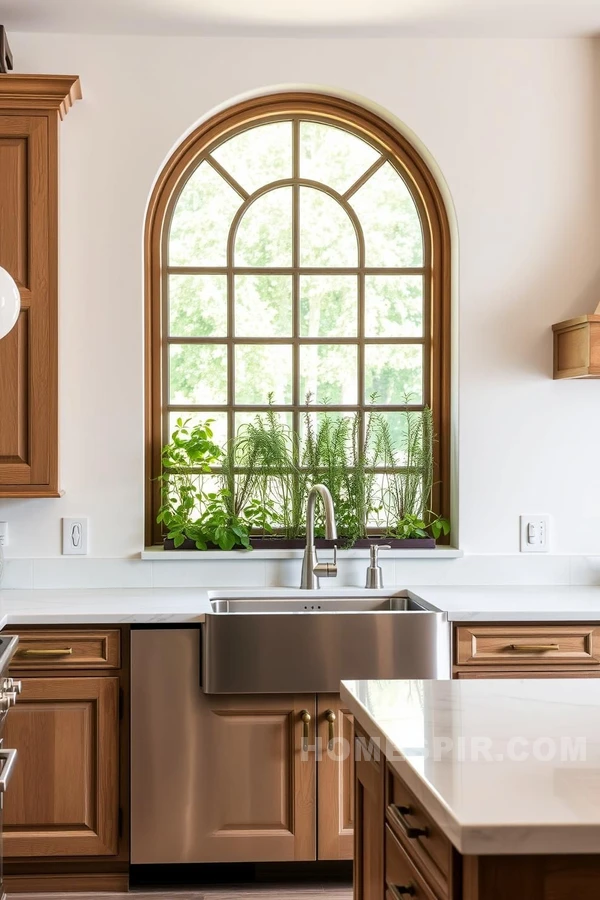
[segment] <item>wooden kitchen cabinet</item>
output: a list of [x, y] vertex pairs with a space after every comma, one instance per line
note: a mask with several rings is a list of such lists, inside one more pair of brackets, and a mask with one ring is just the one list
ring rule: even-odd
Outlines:
[[[385, 761], [382, 755], [366, 752], [364, 748], [369, 746], [368, 738], [358, 729], [354, 744], [355, 770], [355, 829], [354, 852], [354, 900], [381, 900], [384, 896], [384, 785]], [[399, 900], [391, 896], [389, 900]]]
[[[318, 858], [322, 860], [352, 859], [354, 848], [354, 756], [353, 752], [354, 732], [353, 717], [337, 694], [318, 694], [317, 699], [317, 718], [321, 752], [317, 768], [317, 783]], [[332, 734], [334, 742], [328, 747]]]
[[58, 475], [58, 122], [81, 95], [79, 79], [71, 76], [5, 75], [0, 78], [0, 265], [15, 278], [21, 297], [22, 307], [17, 325], [0, 343], [0, 497], [59, 497]]
[[[201, 700], [205, 713], [202, 731], [207, 766], [213, 774], [205, 803], [199, 808], [195, 831], [206, 836], [203, 846], [197, 844], [197, 851], [206, 860], [250, 861], [271, 860], [336, 860], [353, 858], [354, 824], [353, 718], [336, 694], [301, 695], [222, 696], [205, 694]], [[309, 713], [307, 753], [302, 753], [304, 723], [302, 717], [304, 709]], [[333, 727], [333, 746], [328, 746]], [[315, 749], [315, 737], [321, 738]]]
[[23, 690], [6, 721], [4, 745], [18, 750], [18, 761], [5, 802], [4, 815], [4, 851], [7, 858], [55, 857], [113, 855], [118, 852], [119, 786], [119, 679], [115, 677], [63, 677], [22, 678]]
[[22, 692], [5, 720], [4, 747], [17, 749], [17, 760], [4, 805], [4, 845], [6, 880], [9, 891], [127, 890], [129, 857], [129, 733], [128, 716], [129, 678], [129, 628], [83, 627], [8, 628], [5, 632], [19, 634], [19, 647], [10, 668], [10, 676], [22, 682]]
[[[204, 803], [198, 807], [195, 820], [196, 854], [205, 861], [332, 860], [352, 859], [354, 846], [354, 806], [353, 719], [336, 694], [302, 695], [203, 695], [202, 749], [207, 769], [212, 773]], [[308, 752], [303, 752], [303, 711], [309, 711]], [[330, 726], [333, 730], [333, 745], [329, 750]]]

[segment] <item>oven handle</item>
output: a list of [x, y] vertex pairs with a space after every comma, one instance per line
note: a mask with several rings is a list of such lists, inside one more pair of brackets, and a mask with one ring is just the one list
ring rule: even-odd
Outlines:
[[9, 749], [7, 750], [0, 750], [0, 760], [5, 761], [0, 772], [0, 793], [4, 793], [6, 791], [12, 772], [17, 755], [17, 749]]

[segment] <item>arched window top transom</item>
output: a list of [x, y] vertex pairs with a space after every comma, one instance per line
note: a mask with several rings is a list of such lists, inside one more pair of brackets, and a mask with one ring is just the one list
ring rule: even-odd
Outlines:
[[168, 247], [169, 265], [200, 267], [227, 265], [262, 268], [269, 267], [411, 268], [424, 266], [424, 241], [420, 213], [398, 165], [384, 149], [341, 127], [310, 118], [297, 117], [250, 126], [208, 148], [183, 185], [172, 214]]

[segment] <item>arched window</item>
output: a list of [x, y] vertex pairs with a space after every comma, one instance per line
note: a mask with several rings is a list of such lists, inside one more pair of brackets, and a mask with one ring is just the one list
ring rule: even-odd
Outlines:
[[216, 439], [227, 440], [239, 425], [271, 406], [299, 431], [308, 394], [315, 414], [325, 409], [351, 414], [373, 406], [386, 415], [393, 435], [401, 426], [399, 412], [431, 406], [436, 434], [437, 478], [433, 500], [437, 512], [449, 515], [450, 246], [446, 213], [436, 182], [416, 148], [384, 119], [346, 100], [313, 93], [284, 93], [253, 99], [219, 113], [188, 136], [166, 164], [151, 197], [146, 226], [147, 370], [147, 536], [150, 542], [161, 540], [155, 521], [159, 498], [155, 477], [160, 474], [160, 450], [178, 417], [213, 418]]

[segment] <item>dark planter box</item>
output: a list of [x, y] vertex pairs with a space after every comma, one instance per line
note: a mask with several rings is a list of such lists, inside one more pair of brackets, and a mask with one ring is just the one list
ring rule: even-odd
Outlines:
[[[405, 549], [409, 550], [422, 549], [435, 549], [436, 543], [435, 538], [393, 539], [389, 539], [382, 537], [374, 536], [370, 538], [360, 539], [349, 549], [367, 549], [373, 544], [388, 544], [394, 549]], [[303, 538], [289, 539], [273, 536], [251, 538], [252, 548], [258, 550], [269, 550], [304, 549], [306, 542]], [[193, 541], [187, 539], [179, 548], [175, 548], [173, 540], [165, 538], [163, 544], [165, 550], [193, 550], [197, 549]], [[334, 544], [343, 549], [343, 536], [336, 541], [329, 541], [324, 538], [315, 538], [315, 546], [322, 549], [333, 548]], [[219, 546], [208, 544], [208, 550], [219, 550]]]

